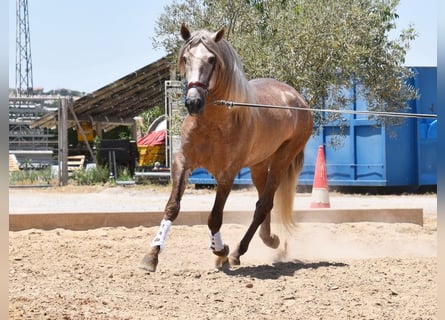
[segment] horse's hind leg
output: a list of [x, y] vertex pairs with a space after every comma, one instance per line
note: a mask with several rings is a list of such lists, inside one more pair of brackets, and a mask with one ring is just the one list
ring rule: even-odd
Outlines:
[[[274, 169], [270, 168], [264, 189], [260, 196], [260, 197], [256, 204], [256, 208], [254, 213], [253, 220], [244, 236], [241, 240], [237, 248], [230, 254], [229, 259], [230, 265], [240, 265], [240, 256], [247, 252], [250, 242], [253, 236], [260, 225], [264, 222], [266, 218], [270, 213], [273, 206], [273, 200], [274, 194], [278, 187], [280, 181], [279, 177], [281, 177], [283, 170], [279, 166]], [[266, 235], [267, 225], [263, 231], [263, 235]]]
[[269, 212], [262, 224], [261, 224], [259, 233], [261, 240], [262, 238], [263, 243], [270, 247], [274, 249], [278, 248], [280, 244], [280, 238], [275, 234], [271, 232], [271, 225], [270, 227], [271, 221], [271, 213]]
[[186, 160], [182, 154], [178, 152], [173, 163], [172, 170], [172, 190], [164, 212], [164, 216], [158, 231], [151, 243], [151, 249], [144, 257], [141, 264], [141, 268], [154, 272], [156, 270], [158, 262], [158, 256], [164, 244], [171, 224], [177, 217], [180, 209], [180, 202], [182, 198], [190, 171], [186, 164]]
[[[259, 199], [264, 191], [267, 178], [268, 170], [268, 160], [262, 163], [251, 168], [251, 174], [252, 180], [258, 192]], [[269, 211], [260, 227], [259, 235], [263, 242], [268, 246], [275, 249], [279, 247], [280, 241], [279, 237], [271, 232], [271, 225], [270, 227], [271, 219], [271, 212]]]

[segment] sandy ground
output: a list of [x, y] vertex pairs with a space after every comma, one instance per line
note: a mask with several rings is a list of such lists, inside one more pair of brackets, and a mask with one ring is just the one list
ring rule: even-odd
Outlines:
[[[241, 259], [241, 266], [217, 270], [213, 267], [214, 259], [208, 247], [207, 226], [173, 226], [156, 273], [150, 273], [139, 268], [140, 261], [147, 250], [158, 227], [111, 228], [77, 231], [60, 229], [45, 231], [35, 229], [9, 233], [9, 319], [437, 319], [437, 208], [435, 195], [368, 196], [331, 193], [331, 207], [344, 208], [364, 208], [419, 207], [424, 209], [425, 225], [372, 223], [336, 224], [300, 223], [295, 233], [287, 238], [287, 252], [282, 246], [277, 250], [266, 248], [258, 237], [254, 237], [248, 252]], [[162, 210], [168, 195], [168, 188], [139, 187], [89, 188], [70, 187], [45, 189], [10, 189], [10, 213], [43, 212]], [[187, 189], [182, 206], [184, 210], [208, 210], [212, 205], [213, 191]], [[255, 192], [248, 190], [238, 190], [231, 193], [226, 209], [253, 209], [255, 202]], [[245, 232], [246, 226], [226, 223], [222, 228], [223, 240], [233, 248]], [[295, 208], [309, 207], [310, 194], [296, 194]]]

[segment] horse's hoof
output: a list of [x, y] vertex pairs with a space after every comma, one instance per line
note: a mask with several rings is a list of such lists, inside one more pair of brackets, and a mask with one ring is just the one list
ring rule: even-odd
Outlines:
[[230, 251], [229, 247], [227, 246], [229, 245], [224, 245], [224, 248], [222, 250], [218, 251], [212, 251], [216, 256], [221, 257], [227, 257]]
[[276, 249], [278, 248], [280, 244], [280, 240], [278, 236], [276, 234], [272, 234], [269, 236], [265, 237], [261, 237], [263, 241], [264, 244], [271, 248]]
[[217, 256], [215, 260], [215, 267], [219, 269], [224, 267], [223, 266], [228, 262], [228, 257], [226, 256]]
[[288, 251], [287, 250], [287, 241], [286, 239], [283, 246], [284, 247], [278, 250], [277, 249], [277, 254], [275, 260], [278, 261], [285, 261], [287, 258]]
[[280, 239], [277, 235], [273, 234], [271, 236], [272, 241], [270, 242], [269, 247], [274, 248], [272, 249], [277, 249], [279, 247], [280, 243]]
[[236, 257], [231, 255], [231, 256], [228, 257], [229, 262], [230, 266], [238, 266], [240, 265], [240, 261], [239, 257]]
[[150, 254], [146, 254], [143, 259], [140, 265], [141, 268], [150, 272], [155, 272], [158, 264], [158, 258]]
[[217, 257], [216, 256], [215, 263], [215, 267], [218, 268], [222, 268], [224, 264], [228, 261], [227, 257], [230, 251], [228, 245], [224, 245], [224, 247], [222, 250], [218, 251], [212, 251]]

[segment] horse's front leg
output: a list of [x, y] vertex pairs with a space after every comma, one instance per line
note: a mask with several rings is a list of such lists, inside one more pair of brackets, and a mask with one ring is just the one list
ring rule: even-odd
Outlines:
[[161, 250], [165, 246], [165, 242], [172, 222], [177, 218], [180, 208], [180, 202], [186, 187], [187, 181], [190, 174], [190, 170], [187, 164], [187, 161], [182, 153], [178, 152], [173, 163], [172, 170], [172, 190], [164, 211], [164, 215], [157, 233], [151, 243], [151, 249], [143, 258], [141, 266], [142, 268], [152, 272], [156, 271], [158, 260], [158, 256]]
[[217, 257], [215, 263], [216, 267], [222, 267], [227, 260], [228, 255], [230, 250], [228, 246], [223, 242], [222, 237], [220, 231], [222, 224], [223, 216], [223, 212], [226, 201], [231, 190], [233, 183], [231, 182], [227, 184], [226, 179], [224, 184], [218, 183], [216, 195], [214, 204], [211, 212], [208, 219], [208, 223], [210, 240], [210, 244], [209, 246], [212, 251]]

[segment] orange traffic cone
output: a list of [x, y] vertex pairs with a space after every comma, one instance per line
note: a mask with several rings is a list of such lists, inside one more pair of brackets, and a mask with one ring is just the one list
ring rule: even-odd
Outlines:
[[312, 208], [330, 208], [330, 203], [329, 199], [327, 178], [325, 157], [324, 150], [323, 146], [319, 146], [318, 151], [316, 162], [312, 192], [312, 200], [310, 206]]

